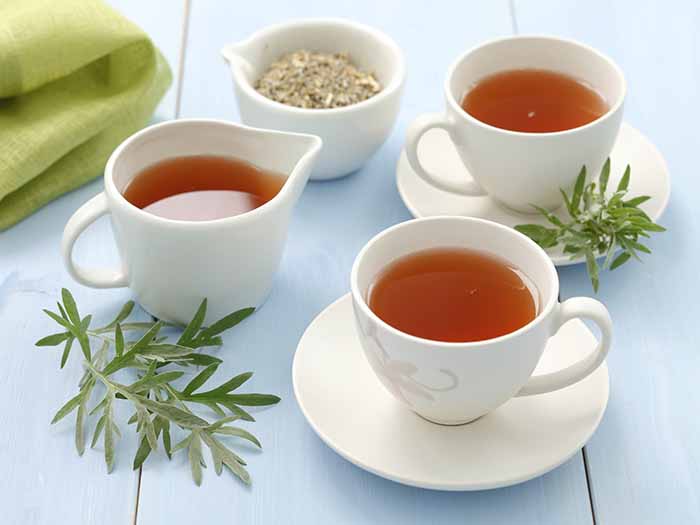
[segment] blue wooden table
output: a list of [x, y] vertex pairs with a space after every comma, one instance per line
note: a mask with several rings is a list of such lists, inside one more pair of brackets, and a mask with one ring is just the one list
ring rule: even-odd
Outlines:
[[[112, 4], [150, 33], [180, 76], [158, 109], [155, 118], [206, 117], [239, 120], [227, 68], [218, 55], [223, 44], [244, 38], [259, 27], [295, 16], [344, 16], [378, 27], [396, 39], [405, 52], [409, 70], [404, 100], [398, 123], [389, 140], [361, 171], [340, 181], [309, 184], [296, 210], [283, 263], [271, 298], [259, 312], [225, 338], [223, 376], [255, 369], [254, 390], [277, 393], [284, 399], [278, 407], [261, 412], [254, 429], [266, 448], [262, 454], [248, 454], [253, 486], [247, 489], [229, 475], [217, 478], [209, 468], [199, 489], [192, 483], [185, 456], [150, 458], [139, 472], [130, 469], [135, 440], [127, 436], [119, 443], [115, 471], [107, 476], [102, 455], [90, 450], [80, 459], [74, 451], [71, 421], [48, 426], [53, 413], [73, 392], [81, 371], [76, 364], [59, 373], [56, 352], [34, 349], [33, 342], [53, 329], [40, 308], [52, 306], [62, 286], [70, 287], [83, 309], [106, 318], [129, 296], [128, 290], [94, 291], [73, 283], [62, 266], [58, 248], [64, 224], [78, 206], [103, 188], [101, 179], [57, 200], [0, 236], [0, 523], [13, 524], [99, 523], [103, 525], [171, 523], [302, 524], [428, 523], [549, 524], [700, 524], [700, 352], [697, 333], [700, 322], [699, 280], [700, 240], [697, 123], [700, 118], [700, 3], [695, 1], [517, 0], [434, 2], [388, 0], [231, 2], [211, 0], [171, 1], [112, 0]], [[340, 458], [320, 441], [304, 421], [291, 392], [291, 362], [298, 339], [313, 317], [348, 288], [350, 266], [359, 248], [376, 232], [410, 217], [396, 192], [394, 171], [408, 123], [418, 114], [442, 109], [442, 80], [447, 66], [461, 51], [483, 40], [514, 33], [552, 33], [581, 40], [611, 55], [624, 69], [630, 87], [625, 119], [652, 139], [666, 158], [673, 177], [671, 202], [662, 222], [670, 231], [651, 240], [652, 253], [643, 264], [629, 264], [604, 279], [599, 297], [609, 308], [616, 326], [616, 341], [608, 361], [611, 380], [610, 404], [601, 426], [582, 453], [546, 476], [514, 487], [477, 493], [443, 493], [406, 487], [368, 474]], [[100, 221], [79, 241], [77, 252], [84, 263], [107, 263], [117, 258], [108, 221]], [[590, 295], [590, 285], [582, 265], [561, 269], [562, 296]]]

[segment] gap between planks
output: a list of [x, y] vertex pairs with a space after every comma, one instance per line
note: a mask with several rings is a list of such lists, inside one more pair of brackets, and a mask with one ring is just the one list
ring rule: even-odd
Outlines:
[[[191, 0], [183, 0], [183, 11], [180, 44], [178, 58], [178, 64], [175, 88], [176, 92], [174, 114], [174, 119], [179, 119], [181, 110], [181, 100], [188, 38], [191, 7]], [[138, 474], [135, 503], [133, 515], [132, 525], [138, 525], [138, 515], [143, 472], [143, 465], [139, 467]]]
[[[189, 27], [191, 7], [191, 0], [183, 0], [183, 20], [181, 28], [181, 34], [176, 85], [176, 99], [175, 104], [174, 119], [179, 119], [181, 111], [181, 101], [185, 67], [186, 65], [186, 53], [189, 34]], [[585, 445], [581, 451], [581, 455], [583, 463], [590, 511], [593, 525], [597, 525], [597, 520], [595, 510], [594, 501], [591, 488], [591, 475], [587, 458]], [[511, 31], [513, 35], [519, 35], [519, 29], [515, 4], [515, 0], [508, 0], [508, 9], [510, 17], [511, 27]], [[143, 469], [142, 465], [138, 472], [138, 477], [134, 512], [133, 517], [133, 525], [138, 525], [138, 515]]]
[[593, 495], [592, 490], [592, 486], [591, 477], [587, 455], [586, 447], [584, 446], [581, 451], [583, 462], [587, 488], [588, 494], [589, 503], [593, 525], [597, 525], [598, 521], [596, 515]]
[[183, 7], [183, 21], [181, 31], [181, 36], [179, 57], [176, 90], [176, 97], [174, 118], [177, 119], [180, 117], [181, 107], [181, 102], [186, 56], [186, 52], [188, 40], [191, 0], [184, 0]]

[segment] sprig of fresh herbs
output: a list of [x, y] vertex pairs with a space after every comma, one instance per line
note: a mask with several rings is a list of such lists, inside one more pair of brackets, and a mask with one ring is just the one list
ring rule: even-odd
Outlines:
[[[273, 405], [281, 400], [275, 395], [233, 393], [252, 377], [252, 372], [242, 373], [213, 388], [201, 391], [223, 360], [198, 350], [222, 345], [220, 334], [238, 324], [253, 312], [253, 307], [239, 310], [208, 326], [203, 326], [207, 307], [206, 298], [175, 343], [167, 341], [168, 337], [159, 335], [166, 322], [125, 322], [134, 308], [134, 301], [127, 302], [113, 321], [100, 328], [90, 329], [91, 315], [81, 317], [72, 294], [64, 287], [61, 302], [57, 302], [58, 312], [44, 310], [46, 314], [62, 327], [62, 331], [40, 339], [35, 345], [42, 347], [64, 344], [60, 367], [64, 367], [76, 342], [80, 348], [85, 372], [78, 386], [80, 391], [58, 410], [51, 423], [55, 423], [76, 411], [75, 444], [79, 455], [83, 455], [86, 445], [86, 428], [93, 416], [98, 417], [92, 433], [91, 448], [102, 438], [108, 473], [113, 469], [115, 458], [115, 443], [121, 434], [115, 416], [114, 406], [117, 401], [127, 401], [134, 411], [127, 424], [134, 425], [139, 437], [139, 445], [132, 466], [138, 470], [153, 450], [159, 449], [159, 439], [168, 458], [178, 450], [187, 449], [193, 478], [197, 486], [202, 483], [202, 467], [206, 467], [202, 443], [209, 449], [215, 471], [220, 475], [224, 466], [248, 485], [250, 480], [245, 461], [223, 441], [226, 436], [246, 440], [261, 449], [259, 440], [245, 429], [229, 424], [239, 420], [253, 422], [255, 418], [242, 407]], [[172, 366], [185, 367], [195, 365], [205, 367], [180, 390], [172, 383], [185, 375], [183, 370], [173, 370]], [[197, 414], [189, 407], [190, 403], [209, 407], [219, 418], [212, 422]], [[171, 432], [179, 428], [185, 436], [173, 446]], [[117, 372], [122, 376], [131, 376], [131, 382], [127, 384], [116, 379]], [[140, 337], [130, 340], [124, 335], [131, 332], [141, 333]], [[96, 352], [92, 346], [93, 340], [100, 343]], [[98, 402], [90, 406], [99, 389]]]
[[[650, 249], [640, 242], [640, 238], [648, 238], [651, 232], [662, 232], [666, 229], [656, 223], [638, 206], [650, 199], [649, 195], [626, 199], [632, 169], [628, 165], [614, 193], [606, 195], [610, 171], [609, 157], [602, 168], [598, 183], [594, 181], [586, 185], [586, 166], [582, 168], [577, 178], [571, 198], [562, 190], [560, 190], [570, 217], [568, 222], [562, 221], [554, 214], [538, 206], [532, 206], [544, 216], [553, 228], [535, 224], [517, 225], [515, 229], [528, 236], [545, 249], [562, 244], [564, 253], [569, 254], [571, 259], [584, 257], [593, 288], [597, 293], [599, 286], [599, 269], [614, 270], [631, 259], [641, 260], [638, 252], [650, 254]], [[597, 257], [605, 257], [601, 266], [597, 261]], [[614, 257], [619, 248], [622, 252]]]

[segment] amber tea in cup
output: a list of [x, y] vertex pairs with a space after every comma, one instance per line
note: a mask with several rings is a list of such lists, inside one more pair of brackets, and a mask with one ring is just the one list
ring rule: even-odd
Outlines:
[[379, 318], [402, 332], [426, 339], [449, 342], [467, 342], [487, 340], [513, 332], [531, 322], [538, 314], [538, 294], [532, 282], [520, 271], [505, 260], [491, 254], [471, 249], [446, 247], [422, 250], [399, 258], [386, 266], [369, 290], [369, 307]]
[[233, 157], [199, 155], [170, 158], [154, 164], [137, 174], [124, 190], [123, 195], [130, 203], [152, 214], [169, 219], [189, 221], [204, 221], [224, 218], [242, 214], [258, 208], [276, 196], [285, 182], [285, 178], [277, 174], [263, 170], [245, 161]]
[[553, 71], [538, 69], [513, 69], [490, 75], [476, 82], [463, 98], [461, 105], [466, 112], [482, 122], [506, 130], [535, 133], [555, 132], [576, 128], [587, 124], [604, 115], [610, 109], [604, 98], [590, 86], [570, 76]]

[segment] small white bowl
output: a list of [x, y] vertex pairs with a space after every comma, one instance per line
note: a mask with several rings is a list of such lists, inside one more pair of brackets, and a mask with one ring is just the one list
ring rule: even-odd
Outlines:
[[[244, 41], [226, 46], [220, 51], [230, 66], [242, 122], [250, 126], [313, 134], [322, 138], [323, 146], [311, 178], [317, 180], [341, 177], [359, 169], [387, 138], [397, 117], [405, 76], [404, 58], [398, 45], [390, 38], [376, 29], [343, 19], [320, 18], [295, 20], [271, 26], [258, 31]], [[362, 70], [373, 73], [382, 86], [382, 90], [374, 96], [359, 103], [339, 108], [323, 109], [307, 109], [290, 106], [266, 98], [254, 89], [254, 85], [271, 63], [283, 55], [301, 49], [330, 53], [343, 52]]]

